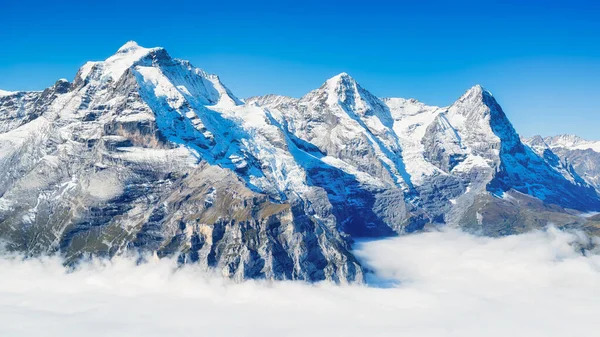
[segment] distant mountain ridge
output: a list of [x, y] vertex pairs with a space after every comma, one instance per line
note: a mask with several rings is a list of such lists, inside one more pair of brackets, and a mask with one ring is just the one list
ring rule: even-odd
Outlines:
[[[239, 100], [217, 77], [192, 66], [189, 62], [172, 58], [164, 48], [145, 48], [130, 41], [105, 61], [85, 63], [71, 82], [62, 80], [42, 92], [0, 92], [0, 236], [8, 249], [34, 255], [58, 252], [71, 262], [87, 257], [143, 252], [176, 259], [181, 263], [196, 263], [235, 279], [253, 278], [349, 281], [363, 281], [363, 269], [351, 252], [352, 237], [377, 237], [411, 232], [435, 225], [457, 226], [483, 235], [505, 235], [553, 224], [595, 231], [599, 223], [578, 214], [600, 210], [599, 186], [592, 173], [574, 166], [557, 144], [567, 144], [567, 140], [521, 139], [491, 93], [480, 86], [474, 86], [449, 107], [432, 107], [412, 99], [376, 97], [343, 72], [301, 98], [269, 95]], [[578, 140], [569, 140], [570, 146], [589, 146]]]
[[589, 141], [575, 135], [564, 134], [550, 137], [535, 136], [523, 140], [539, 153], [549, 150], [553, 154], [557, 155], [559, 160], [563, 162], [566, 167], [568, 167], [574, 171], [598, 191], [600, 191], [600, 141]]

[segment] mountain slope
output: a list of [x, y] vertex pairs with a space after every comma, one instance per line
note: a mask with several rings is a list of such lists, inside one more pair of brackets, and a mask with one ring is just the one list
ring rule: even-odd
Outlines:
[[551, 153], [554, 155], [551, 160], [555, 162], [559, 162], [565, 169], [572, 171], [600, 192], [600, 141], [588, 141], [573, 135], [558, 135], [560, 136], [547, 137], [535, 136], [525, 141], [533, 147], [539, 153]]
[[431, 107], [414, 100], [375, 97], [345, 72], [330, 79], [319, 88], [298, 99], [273, 95], [240, 100], [214, 75], [210, 75], [182, 60], [174, 59], [163, 48], [144, 48], [130, 41], [105, 61], [87, 63], [80, 69], [72, 83], [62, 80], [42, 92], [0, 93], [0, 234], [8, 249], [30, 254], [59, 253], [71, 263], [88, 256], [142, 253], [175, 258], [181, 263], [196, 263], [235, 279], [253, 278], [352, 281], [362, 281], [364, 271], [351, 253], [351, 237], [394, 235], [421, 229], [430, 224], [448, 224], [491, 235], [511, 234], [553, 221], [586, 226], [586, 220], [574, 215], [577, 211], [600, 210], [600, 201], [595, 190], [575, 172], [524, 145], [492, 95], [477, 85], [449, 107]]
[[[222, 106], [233, 107], [240, 102], [213, 76], [191, 67], [189, 63], [172, 59], [162, 48], [145, 49], [129, 42], [107, 61], [87, 64], [80, 70], [72, 84], [61, 82], [49, 89], [43, 113], [36, 118], [0, 135], [1, 196], [0, 201], [0, 230], [8, 248], [33, 254], [59, 252], [70, 261], [92, 254], [110, 256], [130, 251], [153, 252], [159, 256], [175, 256], [182, 262], [197, 262], [239, 279], [246, 278], [361, 280], [361, 269], [349, 251], [348, 239], [337, 232], [326, 201], [309, 205], [297, 196], [280, 195], [280, 173], [262, 168], [269, 165], [287, 167], [286, 158], [268, 156], [269, 163], [262, 163], [254, 155], [272, 155], [282, 151], [261, 140], [256, 129], [245, 129], [233, 110], [226, 116], [217, 110]], [[319, 194], [307, 186], [297, 192]], [[8, 114], [18, 114], [13, 107]], [[13, 97], [2, 97], [3, 103]], [[294, 173], [293, 165], [287, 172]]]

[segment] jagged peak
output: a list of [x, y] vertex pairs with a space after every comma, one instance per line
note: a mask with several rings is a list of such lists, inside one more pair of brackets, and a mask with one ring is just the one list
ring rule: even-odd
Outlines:
[[[504, 115], [502, 109], [491, 92], [478, 84], [469, 89], [455, 102], [448, 108], [453, 111], [453, 107], [462, 112], [462, 114], [469, 113], [473, 111], [479, 111], [485, 114], [488, 112]], [[481, 108], [476, 108], [478, 106]]]
[[526, 144], [532, 147], [537, 148], [547, 148], [549, 147], [542, 136], [540, 135], [535, 135], [533, 136], [528, 138], [524, 137], [521, 137], [521, 141]]
[[117, 82], [129, 68], [139, 72], [141, 68], [160, 68], [162, 73], [167, 73], [175, 78], [171, 84], [178, 86], [188, 86], [189, 93], [198, 97], [203, 97], [207, 99], [207, 104], [213, 104], [242, 105], [241, 101], [225, 86], [217, 75], [210, 74], [199, 68], [194, 67], [189, 61], [178, 59], [171, 57], [163, 47], [148, 48], [142, 47], [134, 41], [129, 41], [118, 50], [116, 54], [112, 55], [104, 61], [94, 62], [88, 62], [80, 68], [75, 81], [75, 86], [84, 85], [91, 81], [96, 85], [103, 85], [108, 82]]
[[161, 51], [166, 53], [166, 50], [162, 47], [156, 47], [148, 48], [141, 46], [135, 41], [129, 41], [119, 48], [115, 54], [108, 58], [105, 62], [111, 59], [115, 59], [117, 58], [121, 59], [128, 58], [135, 58], [139, 59], [153, 52]]
[[479, 84], [476, 84], [473, 86], [468, 90], [466, 91], [470, 92], [468, 91], [483, 92], [485, 90], [483, 86]]
[[382, 97], [384, 98], [380, 98], [380, 100], [389, 106], [407, 106], [405, 105], [420, 106], [426, 108], [435, 109], [439, 109], [440, 107], [438, 106], [425, 104], [417, 99], [413, 98], [390, 97]]
[[103, 81], [111, 79], [116, 82], [126, 70], [145, 57], [154, 52], [162, 51], [166, 53], [163, 47], [147, 48], [143, 47], [134, 41], [129, 41], [119, 48], [115, 54], [109, 57], [104, 61], [88, 62], [81, 67], [78, 73], [78, 77], [82, 80], [84, 80], [91, 74], [94, 69], [99, 72], [97, 79]]
[[459, 100], [463, 101], [466, 100], [474, 98], [478, 98], [482, 99], [485, 97], [493, 98], [493, 95], [489, 90], [485, 89], [482, 85], [478, 84], [476, 84], [465, 92], [460, 98]]
[[115, 54], [108, 58], [105, 62], [108, 62], [112, 60], [131, 60], [135, 59], [138, 60], [143, 57], [154, 51], [164, 50], [164, 48], [160, 47], [149, 48], [143, 47], [138, 44], [134, 41], [129, 41], [119, 48]]
[[526, 139], [529, 139], [527, 140], [536, 141], [542, 141], [545, 139], [540, 135], [535, 135]]
[[545, 137], [544, 141], [552, 148], [562, 147], [563, 148], [583, 150], [590, 149], [594, 150], [596, 152], [600, 152], [600, 141], [588, 140], [573, 134], [562, 134], [557, 136]]
[[64, 94], [70, 90], [71, 84], [67, 79], [62, 78], [58, 80], [57, 80], [51, 89], [56, 93], [60, 94]]
[[347, 80], [356, 81], [346, 72], [342, 72], [334, 76], [327, 80], [327, 82], [332, 81], [338, 82], [341, 80]]
[[561, 134], [559, 135], [544, 137], [545, 140], [551, 142], [566, 142], [574, 144], [576, 143], [583, 142], [587, 141], [587, 140], [583, 138], [573, 134]]
[[371, 105], [376, 104], [376, 105], [383, 104], [378, 98], [360, 86], [356, 80], [346, 72], [343, 72], [330, 78], [318, 89], [303, 97], [302, 100], [311, 100], [317, 97], [321, 97], [326, 98], [326, 103], [330, 105], [341, 103], [346, 104], [350, 104], [355, 108], [362, 110], [369, 110]]
[[283, 95], [271, 94], [266, 95], [249, 97], [243, 100], [245, 104], [254, 104], [260, 106], [264, 106], [269, 107], [276, 106], [282, 104], [286, 104], [298, 101], [299, 99]]
[[339, 90], [340, 88], [347, 89], [357, 89], [358, 85], [357, 81], [346, 72], [343, 72], [339, 74], [332, 77], [325, 82], [324, 86], [331, 90]]
[[448, 108], [447, 113], [451, 119], [453, 125], [468, 128], [474, 129], [481, 134], [490, 135], [490, 131], [501, 140], [505, 151], [521, 151], [522, 144], [519, 136], [501, 107], [489, 91], [480, 85], [475, 85], [464, 94]]

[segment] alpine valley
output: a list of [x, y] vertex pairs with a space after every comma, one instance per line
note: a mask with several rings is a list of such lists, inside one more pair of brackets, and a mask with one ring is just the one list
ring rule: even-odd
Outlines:
[[42, 92], [0, 92], [0, 236], [5, 250], [31, 255], [60, 254], [68, 265], [93, 256], [109, 257], [125, 254], [175, 258], [181, 264], [194, 263], [236, 280], [254, 278], [346, 282], [363, 282], [365, 271], [350, 248], [354, 238], [390, 236], [450, 225], [479, 235], [497, 236], [515, 234], [553, 224], [562, 228], [582, 229], [597, 235], [600, 231], [600, 217], [592, 213], [600, 210], [600, 142], [590, 142], [571, 136], [520, 138], [490, 91], [475, 85], [449, 107], [428, 106], [413, 99], [375, 97], [346, 73], [339, 74], [299, 99], [275, 95], [239, 99], [214, 75], [207, 74], [186, 61], [172, 58], [164, 48], [145, 48], [130, 41], [105, 61], [85, 63], [72, 81], [60, 80]]

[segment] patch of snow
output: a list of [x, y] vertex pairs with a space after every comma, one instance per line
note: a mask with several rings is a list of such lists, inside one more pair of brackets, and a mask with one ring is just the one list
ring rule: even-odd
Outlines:
[[589, 218], [594, 216], [600, 214], [600, 212], [589, 212], [585, 213], [579, 214], [580, 217], [585, 218]]
[[482, 225], [483, 223], [483, 215], [481, 213], [477, 212], [476, 213], [476, 218], [479, 225]]
[[229, 156], [229, 158], [233, 164], [237, 169], [243, 169], [247, 167], [248, 165], [248, 164], [244, 158], [234, 154], [233, 154]]
[[144, 112], [139, 113], [127, 114], [122, 114], [118, 116], [117, 116], [116, 120], [119, 122], [126, 122], [147, 121], [154, 121], [156, 117], [152, 114]]
[[215, 188], [211, 187], [208, 194], [206, 196], [204, 201], [205, 203], [205, 205], [209, 206], [213, 204], [215, 202], [216, 198], [216, 194], [217, 192]]
[[17, 92], [8, 91], [2, 90], [0, 88], [0, 97], [10, 96], [16, 94]]
[[475, 155], [468, 155], [466, 159], [454, 167], [452, 170], [453, 173], [462, 172], [468, 172], [474, 168], [476, 167], [489, 168], [490, 166], [485, 158]]
[[7, 212], [12, 211], [15, 205], [15, 202], [4, 198], [0, 198], [0, 212]]
[[116, 197], [123, 193], [123, 182], [120, 180], [117, 172], [109, 170], [103, 170], [90, 175], [83, 184], [83, 190], [91, 196], [101, 200], [108, 200]]
[[195, 165], [197, 161], [197, 158], [190, 149], [184, 146], [180, 146], [174, 149], [159, 149], [135, 147], [124, 147], [118, 148], [119, 152], [111, 153], [112, 156], [119, 159], [140, 164], [155, 165], [161, 165], [174, 166], [181, 165], [190, 167]]
[[47, 131], [50, 126], [50, 122], [44, 117], [39, 117], [34, 120], [8, 132], [0, 134], [0, 159], [4, 158], [10, 154], [14, 153], [20, 149], [20, 147], [24, 145], [32, 139], [38, 138], [47, 133]]

